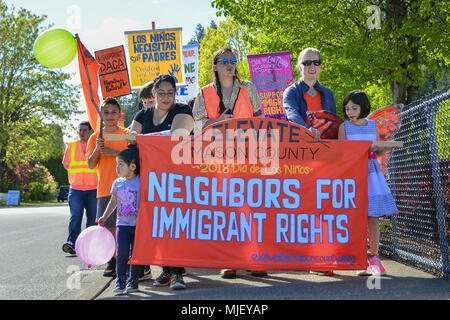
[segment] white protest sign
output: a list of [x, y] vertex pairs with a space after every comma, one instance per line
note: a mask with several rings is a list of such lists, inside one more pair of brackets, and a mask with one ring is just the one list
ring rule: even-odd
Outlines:
[[198, 44], [194, 44], [192, 45], [186, 45], [182, 47], [184, 67], [185, 82], [186, 86], [177, 89], [176, 98], [176, 102], [184, 103], [187, 104], [190, 99], [196, 97], [198, 92]]

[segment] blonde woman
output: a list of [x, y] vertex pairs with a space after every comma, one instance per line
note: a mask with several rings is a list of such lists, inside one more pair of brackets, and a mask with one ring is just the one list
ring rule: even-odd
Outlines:
[[318, 80], [321, 71], [322, 63], [322, 57], [318, 49], [312, 48], [306, 48], [299, 54], [298, 61], [296, 68], [300, 71], [301, 77], [299, 81], [291, 85], [284, 91], [283, 98], [283, 105], [285, 109], [288, 121], [294, 122], [307, 128], [315, 134], [318, 139], [320, 136], [320, 132], [306, 123], [306, 115], [307, 111], [316, 111], [325, 110], [336, 114], [336, 104], [333, 92], [328, 88], [320, 84]]

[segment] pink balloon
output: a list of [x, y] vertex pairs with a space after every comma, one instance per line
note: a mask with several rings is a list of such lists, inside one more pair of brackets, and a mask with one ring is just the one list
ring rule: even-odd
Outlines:
[[97, 226], [92, 226], [82, 231], [78, 237], [75, 244], [75, 250], [78, 257], [83, 263], [87, 264], [89, 268], [92, 266], [99, 266], [108, 262], [113, 256], [115, 252], [115, 241], [114, 237], [110, 231], [103, 227]]

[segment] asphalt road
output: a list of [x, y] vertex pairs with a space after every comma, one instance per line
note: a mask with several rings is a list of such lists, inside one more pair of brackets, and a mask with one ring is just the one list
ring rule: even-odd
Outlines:
[[54, 300], [68, 293], [70, 287], [75, 288], [78, 284], [77, 279], [71, 278], [76, 272], [85, 268], [77, 257], [65, 254], [61, 248], [67, 237], [69, 217], [69, 209], [66, 202], [66, 205], [51, 207], [34, 207], [4, 208], [0, 209], [0, 300]]
[[[246, 300], [281, 300], [316, 299], [320, 300], [347, 299], [390, 300], [405, 299], [450, 300], [450, 282], [385, 258], [381, 258], [389, 273], [377, 282], [369, 282], [369, 278], [356, 276], [355, 271], [337, 271], [335, 277], [321, 277], [312, 275], [305, 271], [284, 272], [280, 271], [270, 271], [268, 278], [257, 278], [250, 276], [248, 272], [240, 270], [236, 279], [226, 280], [219, 277], [219, 270], [186, 268], [188, 273], [185, 277], [187, 289], [176, 292], [167, 288], [154, 288], [151, 280], [141, 283], [139, 293], [129, 295], [118, 295], [113, 293], [114, 281], [102, 276], [103, 268], [99, 267], [89, 270], [81, 263], [77, 257], [65, 254], [61, 248], [66, 239], [69, 216], [68, 204], [56, 207], [0, 209], [0, 300], [84, 300], [88, 299], [107, 300], [180, 300], [222, 300], [229, 301], [237, 299]], [[161, 268], [152, 266], [154, 277], [159, 274]]]

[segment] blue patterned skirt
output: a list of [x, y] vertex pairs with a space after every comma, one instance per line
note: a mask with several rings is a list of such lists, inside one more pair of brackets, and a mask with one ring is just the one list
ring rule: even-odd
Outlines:
[[376, 217], [387, 216], [398, 213], [398, 210], [391, 192], [384, 175], [382, 170], [377, 160], [369, 158], [368, 169], [368, 217]]

